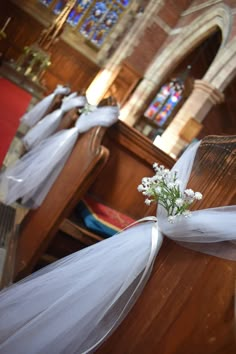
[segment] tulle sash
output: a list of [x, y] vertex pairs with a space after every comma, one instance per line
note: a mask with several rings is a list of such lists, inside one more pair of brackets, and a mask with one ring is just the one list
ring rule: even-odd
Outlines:
[[[134, 225], [110, 238], [66, 257], [44, 268], [20, 282], [0, 293], [0, 354], [42, 354], [46, 353], [55, 354], [93, 353], [100, 344], [114, 331], [130, 310], [141, 293], [150, 275], [155, 258], [161, 246], [164, 234], [176, 241], [183, 241], [190, 249], [192, 244], [203, 247], [199, 251], [212, 254], [212, 248], [208, 250], [209, 243], [219, 246], [218, 251], [214, 247], [213, 254], [228, 258], [230, 246], [229, 240], [235, 240], [235, 223], [233, 215], [236, 206], [231, 207], [216, 208], [194, 211], [192, 217], [188, 219], [182, 219], [176, 224], [166, 223], [165, 211], [158, 207], [158, 216], [139, 220], [138, 225]], [[186, 186], [190, 175], [193, 163], [199, 144], [190, 147], [173, 168], [178, 168], [181, 174], [182, 188]], [[218, 232], [216, 227], [212, 227], [218, 218], [224, 226]], [[205, 233], [199, 239], [193, 236], [196, 228]], [[206, 214], [208, 222], [202, 222]], [[224, 244], [228, 244], [226, 252], [224, 248]], [[81, 120], [86, 125], [86, 118]], [[236, 252], [233, 251], [233, 260]]]
[[27, 132], [23, 139], [23, 142], [26, 149], [29, 150], [54, 133], [58, 127], [63, 117], [64, 113], [65, 113], [76, 107], [82, 107], [86, 104], [87, 100], [84, 96], [75, 97], [68, 99], [64, 100], [60, 108], [54, 111], [46, 116], [41, 120], [32, 128]]
[[[236, 205], [228, 206], [192, 211], [190, 217], [179, 216], [173, 224], [172, 224], [167, 221], [166, 212], [162, 206], [158, 205], [157, 215], [159, 222], [159, 226], [162, 233], [175, 241], [180, 242], [184, 246], [205, 253], [232, 260], [236, 260], [236, 245], [231, 241], [236, 241]], [[181, 183], [179, 187], [183, 192], [187, 185], [191, 172], [196, 153], [201, 142], [191, 145], [173, 167], [173, 170], [176, 170]]]
[[45, 114], [47, 110], [50, 106], [52, 103], [54, 98], [59, 94], [67, 94], [71, 91], [68, 87], [64, 87], [60, 85], [58, 85], [54, 92], [49, 95], [36, 104], [32, 109], [24, 114], [21, 119], [21, 122], [30, 127], [34, 126]]
[[113, 124], [118, 120], [119, 112], [118, 107], [98, 107], [95, 111], [81, 115], [77, 121], [75, 127], [67, 130], [63, 130], [43, 140], [36, 146], [26, 154], [12, 166], [5, 170], [0, 176], [0, 190], [4, 204], [11, 204], [22, 197], [22, 204], [29, 208], [36, 208], [40, 206], [54, 182], [63, 168], [69, 156], [80, 133], [83, 133], [95, 126], [103, 126], [107, 127]]

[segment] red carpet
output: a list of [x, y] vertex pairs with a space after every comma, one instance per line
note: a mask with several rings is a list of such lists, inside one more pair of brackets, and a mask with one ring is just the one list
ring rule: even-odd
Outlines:
[[16, 132], [19, 125], [19, 120], [26, 110], [31, 100], [31, 95], [27, 92], [22, 89], [11, 82], [3, 78], [0, 78], [0, 167], [2, 164], [5, 156], [8, 150]]

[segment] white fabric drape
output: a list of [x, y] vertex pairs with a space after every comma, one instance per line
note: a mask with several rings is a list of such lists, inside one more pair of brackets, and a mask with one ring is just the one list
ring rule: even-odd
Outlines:
[[[175, 241], [181, 242], [183, 246], [213, 255], [229, 259], [236, 260], [236, 245], [230, 241], [236, 240], [236, 206], [234, 205], [193, 211], [190, 218], [187, 218], [183, 216], [176, 218], [176, 222], [172, 224], [167, 221], [165, 210], [160, 206], [158, 206], [158, 217], [159, 223], [162, 233]], [[178, 171], [178, 176], [181, 183], [180, 188], [183, 193], [190, 176], [195, 155], [200, 143], [199, 142], [189, 147], [182, 158], [180, 158], [174, 166], [173, 169]]]
[[70, 90], [68, 87], [63, 87], [65, 86], [58, 85], [54, 92], [44, 98], [40, 101], [29, 111], [24, 114], [21, 119], [21, 122], [30, 127], [34, 126], [45, 114], [45, 113], [52, 103], [54, 98], [59, 94], [65, 94], [63, 95], [69, 94]]
[[46, 116], [41, 120], [32, 128], [28, 131], [22, 140], [24, 145], [27, 150], [30, 150], [40, 142], [54, 133], [58, 127], [65, 113], [76, 107], [84, 107], [87, 101], [84, 96], [77, 96], [79, 97], [74, 97], [66, 99], [62, 103], [60, 108], [54, 111]]
[[6, 204], [11, 204], [22, 197], [21, 203], [29, 208], [37, 208], [43, 201], [52, 185], [60, 173], [71, 152], [80, 133], [84, 133], [91, 128], [97, 126], [103, 126], [107, 127], [113, 124], [118, 120], [119, 112], [118, 107], [100, 107], [94, 111], [86, 114], [82, 114], [77, 121], [74, 128], [62, 130], [42, 141], [34, 148], [27, 153], [12, 166], [5, 170], [0, 176], [0, 186], [3, 202]]
[[[130, 309], [141, 292], [151, 272], [153, 263], [162, 243], [163, 233], [175, 240], [189, 242], [206, 242], [207, 248], [209, 243], [221, 240], [236, 240], [236, 235], [231, 230], [235, 230], [234, 207], [229, 207], [209, 209], [193, 212], [192, 218], [180, 220], [179, 225], [167, 223], [165, 212], [162, 208], [158, 208], [158, 224], [156, 217], [148, 218], [146, 223], [142, 222], [108, 239], [69, 256], [43, 269], [0, 293], [0, 354], [40, 354], [49, 353], [54, 354], [93, 353], [98, 346], [111, 334]], [[174, 168], [178, 168], [183, 182], [182, 189], [187, 184], [198, 145], [194, 145], [180, 159]], [[213, 231], [213, 224], [219, 221], [215, 219], [219, 219], [223, 226]], [[204, 232], [204, 237], [199, 238], [194, 235], [195, 229]], [[223, 251], [219, 255], [227, 258], [228, 254]], [[202, 222], [199, 213], [203, 219], [208, 218], [208, 223]], [[232, 256], [236, 259], [235, 250]]]

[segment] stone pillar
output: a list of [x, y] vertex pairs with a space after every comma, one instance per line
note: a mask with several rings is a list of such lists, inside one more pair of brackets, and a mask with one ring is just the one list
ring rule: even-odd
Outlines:
[[185, 103], [176, 115], [171, 123], [158, 141], [158, 146], [163, 150], [174, 157], [178, 155], [178, 154], [187, 143], [179, 137], [179, 134], [182, 129], [189, 120], [190, 118], [194, 118], [196, 120], [201, 123], [204, 119], [207, 114], [214, 105], [221, 103], [224, 99], [224, 94], [206, 81], [202, 80], [195, 80], [194, 84], [194, 88], [191, 94]]

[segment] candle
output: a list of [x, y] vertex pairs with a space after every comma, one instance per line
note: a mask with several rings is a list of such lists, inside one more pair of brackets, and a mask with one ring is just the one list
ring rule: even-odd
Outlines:
[[6, 28], [11, 20], [11, 17], [9, 17], [6, 21], [1, 31], [4, 32]]

